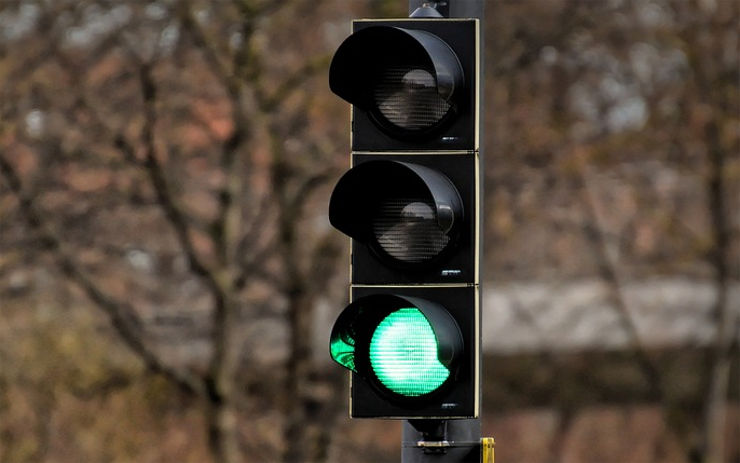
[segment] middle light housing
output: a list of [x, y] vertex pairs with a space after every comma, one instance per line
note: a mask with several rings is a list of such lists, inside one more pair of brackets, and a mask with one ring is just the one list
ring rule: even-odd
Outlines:
[[423, 165], [387, 160], [374, 160], [359, 165], [347, 172], [339, 181], [331, 197], [328, 215], [333, 226], [354, 239], [371, 247], [381, 260], [393, 265], [410, 269], [432, 263], [444, 255], [455, 243], [459, 227], [463, 217], [462, 201], [458, 192], [450, 180], [442, 174]]
[[433, 154], [395, 155], [391, 161], [387, 155], [357, 154], [353, 156], [354, 166], [340, 178], [331, 196], [329, 207], [329, 220], [334, 227], [352, 238], [352, 283], [359, 284], [451, 283], [472, 281], [475, 277], [473, 239], [475, 231], [471, 226], [476, 222], [469, 217], [468, 211], [474, 211], [476, 200], [470, 175], [475, 161], [472, 156], [459, 155], [441, 156]]

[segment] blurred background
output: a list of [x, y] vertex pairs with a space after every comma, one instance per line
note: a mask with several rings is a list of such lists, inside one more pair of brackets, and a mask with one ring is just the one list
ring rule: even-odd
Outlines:
[[[0, 5], [0, 462], [380, 462], [400, 459], [400, 423], [347, 419], [347, 374], [328, 359], [328, 332], [347, 300], [348, 240], [328, 224], [327, 205], [332, 186], [349, 165], [349, 106], [328, 91], [328, 63], [356, 17], [406, 17], [408, 4], [405, 0], [1, 0]], [[740, 462], [740, 3], [735, 0], [492, 0], [485, 3], [485, 234], [483, 434], [495, 437], [499, 462]]]

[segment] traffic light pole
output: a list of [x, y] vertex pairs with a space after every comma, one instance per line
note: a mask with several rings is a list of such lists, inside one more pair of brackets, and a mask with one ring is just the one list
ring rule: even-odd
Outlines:
[[484, 0], [454, 0], [438, 1], [416, 0], [409, 0], [409, 16], [418, 9], [426, 5], [435, 9], [440, 13], [442, 17], [449, 18], [478, 18], [482, 23], [484, 16]]
[[[423, 463], [442, 462], [446, 463], [469, 462], [482, 462], [483, 455], [487, 454], [493, 462], [492, 448], [490, 453], [481, 450], [481, 431], [480, 420], [476, 419], [448, 420], [408, 420], [403, 422], [402, 441], [402, 463]], [[481, 24], [479, 41], [483, 45], [484, 0], [450, 0], [434, 2], [419, 0], [409, 0], [409, 15], [424, 15], [424, 9], [434, 8], [442, 18], [478, 18]], [[483, 110], [481, 109], [479, 125], [481, 143], [479, 147], [480, 171], [483, 172]], [[481, 53], [478, 77], [484, 89], [484, 78], [483, 53]], [[479, 107], [484, 108], [482, 89], [479, 98]], [[481, 242], [478, 252], [482, 253], [482, 234], [479, 234]], [[480, 185], [480, 195], [483, 196], [481, 180]], [[486, 444], [492, 446], [492, 438]]]
[[404, 421], [402, 437], [402, 463], [421, 463], [442, 462], [446, 463], [459, 462], [473, 462], [477, 463], [481, 461], [481, 432], [479, 419], [468, 419], [464, 420], [414, 420]]

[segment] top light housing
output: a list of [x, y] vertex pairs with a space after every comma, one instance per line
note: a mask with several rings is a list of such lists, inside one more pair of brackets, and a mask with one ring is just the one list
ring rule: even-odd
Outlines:
[[353, 105], [353, 151], [419, 150], [475, 150], [478, 145], [473, 116], [476, 104], [475, 93], [470, 91], [476, 84], [474, 43], [476, 26], [471, 22], [431, 19], [417, 20], [359, 21], [354, 22], [355, 32], [340, 45], [331, 63], [329, 74], [329, 85], [333, 92]]
[[349, 37], [339, 48], [332, 62], [330, 70], [330, 88], [338, 95], [371, 115], [372, 119], [382, 130], [395, 137], [411, 139], [428, 136], [439, 130], [458, 110], [458, 98], [464, 83], [463, 70], [457, 57], [448, 44], [431, 32], [388, 26], [376, 26], [361, 30]]

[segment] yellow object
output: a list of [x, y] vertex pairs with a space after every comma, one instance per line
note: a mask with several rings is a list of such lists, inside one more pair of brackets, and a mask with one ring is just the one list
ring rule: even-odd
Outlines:
[[481, 463], [494, 463], [494, 451], [495, 443], [494, 438], [486, 437], [481, 439]]

